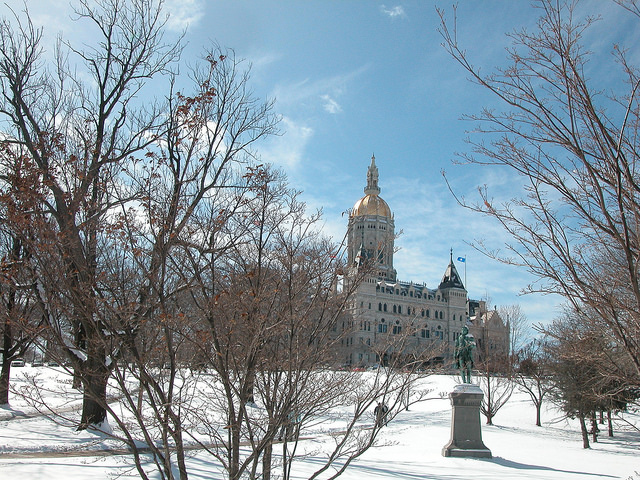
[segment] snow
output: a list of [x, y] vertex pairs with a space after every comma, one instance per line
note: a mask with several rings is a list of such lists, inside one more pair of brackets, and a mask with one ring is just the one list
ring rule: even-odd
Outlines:
[[[593, 443], [591, 449], [584, 450], [577, 422], [565, 419], [551, 404], [543, 411], [543, 427], [535, 427], [535, 410], [526, 394], [517, 391], [495, 417], [493, 426], [482, 425], [483, 441], [493, 454], [493, 459], [451, 458], [442, 456], [442, 447], [448, 443], [450, 435], [451, 406], [446, 394], [455, 388], [457, 380], [452, 376], [434, 375], [425, 379], [432, 392], [429, 400], [401, 412], [382, 432], [379, 446], [372, 448], [350, 466], [340, 478], [347, 480], [376, 479], [417, 479], [452, 480], [472, 478], [476, 480], [523, 479], [567, 480], [572, 479], [609, 479], [640, 480], [640, 432], [617, 422], [614, 438], [607, 437], [604, 424], [598, 443]], [[37, 412], [17, 396], [12, 396], [10, 408], [0, 409], [0, 478], [46, 478], [50, 480], [97, 478], [136, 478], [137, 474], [128, 456], [124, 455], [118, 442], [97, 431], [75, 431], [74, 427], [78, 414], [79, 397], [55, 404], [68, 419], [57, 417], [54, 421]], [[59, 380], [63, 369], [23, 367], [13, 369], [12, 382], [19, 389], [28, 387], [38, 369], [40, 385], [49, 386], [53, 398], [57, 388], [69, 388], [68, 384]], [[223, 474], [207, 454], [193, 450], [188, 461], [191, 479], [223, 479]], [[316, 469], [321, 459], [312, 456], [293, 468], [297, 479], [303, 479]], [[306, 441], [312, 450], [331, 438], [319, 434]], [[640, 417], [626, 412], [625, 419], [639, 425]], [[159, 478], [155, 472], [150, 478]]]

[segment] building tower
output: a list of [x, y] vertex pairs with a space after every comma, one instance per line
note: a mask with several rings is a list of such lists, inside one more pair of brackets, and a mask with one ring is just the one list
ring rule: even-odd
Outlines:
[[379, 196], [380, 190], [378, 183], [378, 170], [375, 163], [375, 156], [372, 156], [370, 165], [367, 172], [367, 184], [364, 190], [365, 196], [356, 202], [349, 216], [348, 231], [348, 265], [352, 267], [359, 267], [365, 265], [372, 267], [374, 261], [376, 266], [374, 275], [380, 280], [391, 282], [396, 282], [396, 271], [393, 266], [394, 240], [394, 219], [388, 204]]

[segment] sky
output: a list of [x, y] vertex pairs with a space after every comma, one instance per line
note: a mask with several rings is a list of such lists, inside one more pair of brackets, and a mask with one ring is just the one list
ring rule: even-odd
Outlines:
[[[258, 97], [275, 99], [275, 111], [282, 116], [281, 134], [258, 146], [262, 161], [280, 165], [311, 210], [323, 209], [326, 233], [340, 242], [346, 231], [347, 215], [342, 215], [362, 196], [371, 155], [375, 155], [382, 196], [395, 214], [398, 251], [394, 258], [399, 279], [437, 287], [448, 264], [451, 248], [454, 258], [465, 257], [467, 262], [456, 264], [472, 299], [489, 299], [489, 306], [519, 304], [530, 324], [547, 323], [559, 314], [560, 297], [520, 296], [521, 290], [536, 280], [521, 269], [502, 265], [484, 256], [470, 245], [481, 238], [494, 248], [501, 248], [508, 239], [495, 222], [461, 208], [449, 191], [441, 172], [445, 170], [456, 194], [474, 199], [478, 188], [486, 185], [494, 199], [511, 199], [520, 183], [508, 170], [451, 163], [457, 152], [469, 152], [465, 139], [475, 125], [460, 118], [486, 107], [495, 107], [494, 99], [468, 81], [468, 74], [443, 50], [436, 7], [444, 10], [448, 19], [453, 17], [452, 2], [419, 0], [395, 2], [307, 0], [303, 1], [199, 0], [166, 0], [170, 32], [185, 31], [183, 61], [193, 63], [206, 49], [216, 45], [232, 49], [252, 67], [250, 85]], [[457, 1], [458, 41], [485, 73], [504, 62], [509, 30], [534, 27], [538, 12], [528, 1], [512, 0]], [[615, 42], [631, 46], [640, 44], [639, 34], [622, 8], [611, 2], [593, 0], [582, 2], [579, 11], [603, 17], [586, 36], [587, 46], [604, 60], [592, 63], [590, 74], [606, 88], [617, 79], [610, 53]], [[70, 20], [71, 11], [66, 0], [26, 0], [35, 24], [44, 26], [49, 46], [57, 34], [74, 41], [89, 42], [84, 25]], [[19, 12], [23, 2], [10, 0], [6, 3]], [[1, 5], [0, 15], [8, 15], [7, 5]]]

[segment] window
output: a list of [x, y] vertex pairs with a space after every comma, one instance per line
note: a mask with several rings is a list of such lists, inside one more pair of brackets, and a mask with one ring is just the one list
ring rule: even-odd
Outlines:
[[383, 311], [386, 312], [387, 312], [387, 304], [384, 304], [383, 307]]
[[395, 325], [393, 325], [392, 333], [395, 334], [400, 334], [402, 329], [399, 320], [396, 320]]
[[378, 306], [378, 311], [382, 311], [382, 305], [380, 302]]
[[387, 325], [382, 323], [378, 325], [378, 333], [387, 333]]
[[398, 313], [401, 314], [402, 312], [402, 306], [398, 306]]
[[397, 308], [395, 304], [393, 307], [393, 313], [397, 313]]
[[430, 338], [430, 331], [429, 331], [427, 326], [425, 326], [421, 331], [421, 337], [424, 338]]

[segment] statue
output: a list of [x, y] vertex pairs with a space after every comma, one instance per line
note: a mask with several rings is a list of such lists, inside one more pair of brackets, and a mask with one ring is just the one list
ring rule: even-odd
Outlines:
[[456, 366], [460, 371], [460, 373], [463, 383], [471, 384], [471, 371], [474, 366], [473, 357], [473, 350], [476, 345], [473, 336], [468, 333], [468, 327], [465, 325], [456, 341], [454, 355]]

